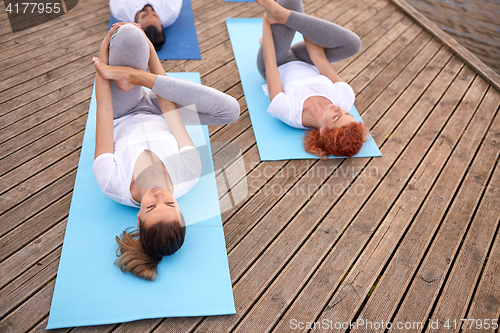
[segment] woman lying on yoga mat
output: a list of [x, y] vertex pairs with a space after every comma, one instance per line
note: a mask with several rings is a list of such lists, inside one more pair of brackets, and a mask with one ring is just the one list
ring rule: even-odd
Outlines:
[[180, 13], [182, 5], [182, 0], [109, 0], [109, 6], [112, 14], [118, 21], [133, 22], [138, 23], [151, 41], [157, 51], [161, 49], [166, 40], [164, 28], [173, 24], [177, 19]]
[[[367, 131], [363, 123], [355, 121], [348, 111], [353, 106], [355, 97], [352, 88], [338, 76], [331, 63], [350, 57], [360, 50], [360, 39], [356, 34], [333, 23], [303, 14], [303, 6], [301, 0], [256, 0], [266, 11], [263, 21], [263, 37], [257, 60], [259, 72], [267, 82], [267, 93], [271, 100], [268, 112], [275, 117], [295, 128], [311, 128], [304, 137], [305, 150], [322, 158], [332, 155], [350, 157], [357, 154], [364, 142]], [[291, 46], [292, 40], [296, 31], [301, 32], [305, 40]]]
[[[119, 203], [134, 207], [140, 207], [137, 217], [138, 230], [122, 232], [121, 238], [116, 238], [119, 245], [117, 264], [120, 268], [144, 279], [155, 280], [157, 273], [156, 267], [163, 257], [177, 251], [183, 243], [186, 229], [176, 198], [182, 196], [196, 184], [201, 172], [200, 156], [185, 128], [181, 113], [187, 110], [177, 110], [177, 106], [194, 106], [197, 110], [197, 120], [202, 124], [227, 124], [235, 121], [239, 115], [239, 104], [235, 99], [217, 90], [181, 79], [167, 77], [153, 46], [139, 27], [134, 24], [116, 23], [100, 45], [99, 58], [92, 58], [97, 73], [95, 87], [97, 106], [95, 157], [93, 171], [99, 186], [106, 196]], [[152, 89], [146, 92], [143, 86]], [[151, 72], [147, 72], [148, 63]]]

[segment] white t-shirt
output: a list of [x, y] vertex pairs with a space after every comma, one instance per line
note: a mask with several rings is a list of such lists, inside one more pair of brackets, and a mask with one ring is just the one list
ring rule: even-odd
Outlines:
[[[339, 106], [345, 110], [349, 111], [354, 103], [355, 95], [352, 89], [347, 83], [343, 82], [333, 83], [330, 79], [323, 75], [321, 75], [315, 66], [301, 61], [292, 61], [278, 67], [282, 84], [283, 92], [277, 94], [271, 102], [268, 108], [268, 113], [295, 128], [306, 129], [302, 124], [302, 119], [303, 105], [306, 99], [313, 96], [321, 96], [327, 98], [335, 105]], [[267, 84], [263, 85], [264, 93], [269, 97]]]
[[162, 161], [169, 174], [174, 186], [173, 197], [178, 198], [185, 194], [197, 183], [202, 171], [202, 166], [198, 150], [192, 146], [186, 146], [179, 149], [176, 139], [170, 131], [163, 116], [141, 113], [125, 116], [114, 121], [114, 154], [108, 153], [99, 155], [94, 161], [92, 169], [98, 184], [105, 195], [116, 202], [133, 207], [141, 205], [131, 198], [130, 186], [136, 161], [144, 150], [148, 149], [157, 155]]
[[163, 27], [167, 27], [173, 24], [179, 15], [182, 5], [182, 0], [110, 0], [109, 3], [110, 10], [113, 16], [120, 22], [134, 22], [136, 13], [142, 9], [145, 5], [150, 4], [161, 20]]

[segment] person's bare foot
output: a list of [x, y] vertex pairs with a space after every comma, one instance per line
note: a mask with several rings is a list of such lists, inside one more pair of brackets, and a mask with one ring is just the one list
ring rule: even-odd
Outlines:
[[132, 89], [134, 85], [131, 81], [130, 76], [128, 72], [128, 68], [123, 66], [110, 66], [105, 64], [101, 62], [99, 58], [93, 56], [92, 60], [95, 68], [98, 73], [98, 75], [104, 79], [108, 79], [108, 80], [112, 79], [116, 84], [120, 90], [125, 91]]
[[266, 12], [266, 16], [267, 20], [270, 24], [285, 24], [290, 14], [290, 10], [285, 8], [280, 5], [274, 0], [255, 0], [259, 5], [263, 6]]

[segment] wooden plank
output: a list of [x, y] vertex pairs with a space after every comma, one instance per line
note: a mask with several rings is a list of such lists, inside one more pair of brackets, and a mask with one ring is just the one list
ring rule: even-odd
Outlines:
[[[193, 0], [194, 16], [205, 15], [203, 21], [197, 22], [197, 31], [203, 52], [201, 61], [170, 60], [161, 62], [167, 69], [176, 71], [187, 69], [201, 71], [203, 83], [224, 91], [237, 98], [243, 111], [240, 122], [226, 126], [210, 126], [211, 137], [223, 139], [238, 144], [242, 150], [247, 180], [252, 180], [247, 198], [233, 207], [223, 214], [226, 227], [234, 231], [228, 246], [233, 282], [238, 293], [238, 318], [229, 323], [225, 317], [209, 318], [175, 318], [144, 320], [125, 324], [76, 328], [72, 332], [151, 332], [217, 331], [230, 330], [245, 331], [280, 329], [279, 320], [294, 302], [318, 268], [336, 232], [341, 233], [342, 229], [331, 221], [342, 211], [345, 215], [338, 215], [341, 223], [357, 213], [364, 201], [354, 202], [347, 192], [326, 198], [320, 203], [320, 197], [286, 201], [298, 192], [279, 198], [271, 197], [261, 205], [254, 198], [272, 184], [280, 184], [280, 169], [283, 173], [290, 162], [260, 162], [241, 86], [226, 32], [223, 16], [260, 16], [263, 11], [257, 4], [208, 4]], [[356, 56], [337, 65], [356, 72], [358, 76], [370, 76], [370, 82], [363, 83], [361, 77], [351, 84], [365, 88], [357, 97], [357, 102], [363, 102], [363, 118], [370, 127], [378, 143], [384, 143], [384, 158], [395, 161], [401, 158], [397, 152], [402, 150], [410, 139], [402, 140], [402, 130], [392, 133], [395, 126], [408, 126], [413, 115], [406, 113], [421, 95], [438, 72], [451, 56], [445, 48], [439, 50], [439, 43], [432, 41], [412, 58], [408, 49], [395, 56], [386, 51], [383, 66], [369, 68], [371, 62], [363, 62]], [[5, 137], [11, 141], [21, 140], [21, 147], [10, 146], [12, 153], [3, 159], [1, 168], [5, 169], [12, 184], [37, 177], [42, 168], [31, 158], [43, 163], [59, 156], [55, 151], [60, 142], [82, 131], [84, 118], [83, 108], [80, 117], [75, 112], [67, 122], [63, 121], [63, 112], [56, 112], [50, 118], [60, 114], [60, 123], [52, 128], [47, 117], [43, 126], [35, 120], [37, 116], [29, 116], [31, 123], [24, 126], [20, 118], [12, 117], [11, 128], [17, 137]], [[0, 269], [4, 263], [33, 245], [27, 232], [32, 229], [37, 233], [46, 230], [44, 224], [37, 226], [35, 220], [55, 208], [53, 203], [65, 195], [69, 196], [73, 182], [63, 185], [61, 180], [44, 180], [34, 196], [19, 202], [1, 215], [10, 222], [0, 227], [0, 236], [10, 240], [7, 245], [13, 256], [0, 263]], [[319, 0], [308, 2], [304, 5], [328, 20], [332, 12], [338, 12], [356, 32], [363, 31], [363, 52], [367, 50], [367, 43], [374, 48], [378, 38], [394, 29], [404, 16], [386, 1], [335, 2]], [[11, 104], [13, 109], [0, 108], [9, 112], [23, 108], [26, 112], [18, 113], [23, 118], [35, 111], [43, 117], [45, 109], [60, 101], [63, 96], [57, 97], [57, 89], [71, 86], [60, 81], [60, 87], [46, 88], [42, 86], [55, 81], [53, 77], [43, 78], [43, 72], [36, 79], [21, 83], [6, 96], [11, 100], [31, 91], [44, 101], [20, 105]], [[338, 179], [333, 172], [320, 189], [347, 180], [350, 186], [363, 185], [367, 189], [366, 198], [373, 194], [368, 185], [384, 184], [388, 179], [366, 179], [350, 171]], [[301, 179], [290, 179], [287, 183], [291, 192], [307, 185], [312, 188], [325, 178], [304, 177], [320, 169], [317, 162]], [[9, 316], [46, 282], [51, 279], [47, 277], [26, 285], [26, 292], [19, 293], [20, 298], [6, 311]], [[80, 58], [49, 72], [62, 74], [55, 78], [73, 74], [89, 66]], [[237, 219], [244, 217], [243, 210], [262, 210], [263, 217], [250, 222], [242, 220], [241, 233], [237, 229]], [[46, 324], [48, 311], [47, 307], [37, 317], [39, 322], [30, 320], [26, 325], [33, 331], [41, 331]], [[365, 166], [379, 166], [380, 159], [373, 159], [370, 165], [368, 160], [356, 160], [342, 170]], [[243, 178], [237, 186], [225, 191], [221, 197], [221, 203], [231, 195], [245, 190]], [[20, 235], [20, 240], [30, 243], [15, 253], [14, 235]], [[29, 264], [20, 270], [16, 276], [27, 276], [37, 265]], [[55, 198], [43, 198], [41, 194], [50, 193], [52, 188], [57, 188]], [[29, 260], [34, 260], [36, 255], [48, 255], [47, 249], [38, 254], [32, 253]], [[73, 105], [66, 99], [66, 109], [79, 105], [75, 98]], [[404, 44], [417, 49], [417, 40]], [[83, 89], [90, 89], [92, 83], [90, 78]], [[59, 133], [61, 126], [73, 132]], [[11, 279], [0, 293], [17, 280]], [[335, 212], [322, 219], [331, 207]], [[409, 138], [418, 125], [405, 135]], [[4, 161], [13, 161], [15, 165], [5, 165]], [[231, 168], [225, 171], [232, 174], [237, 171]], [[390, 163], [386, 165], [386, 172], [393, 167]], [[374, 60], [386, 49], [381, 48]], [[290, 326], [284, 325], [283, 330], [288, 331]], [[26, 127], [16, 129], [16, 124]], [[401, 35], [393, 40], [399, 42]], [[4, 184], [6, 190], [12, 185]], [[259, 319], [261, 311], [266, 314]], [[43, 137], [40, 143], [34, 140]], [[88, 101], [85, 97], [79, 103]], [[54, 242], [60, 245], [62, 240]]]
[[[0, 44], [6, 47], [13, 45], [16, 46], [24, 43], [28, 43], [60, 29], [62, 29], [66, 26], [70, 26], [73, 21], [78, 22], [78, 17], [92, 11], [94, 11], [106, 5], [99, 1], [93, 0], [95, 1], [86, 1], [86, 5], [77, 6], [68, 13], [56, 19], [50, 21], [39, 26], [33, 27], [19, 32], [13, 33], [9, 25], [9, 29], [2, 30], [3, 34], [0, 37]], [[12, 43], [4, 44], [9, 41], [13, 41]]]
[[[366, 87], [379, 75], [385, 72], [386, 67], [396, 59], [404, 59], [404, 57], [400, 57], [401, 53], [414, 42], [426, 43], [419, 38], [422, 34], [422, 29], [414, 25], [407, 30], [393, 43], [382, 52], [377, 57], [372, 63], [358, 74], [355, 78], [350, 81], [350, 84], [356, 95]], [[428, 41], [428, 37], [424, 35], [422, 37], [424, 41]]]
[[[2, 148], [1, 158], [23, 147], [21, 144], [22, 140], [19, 140], [19, 144], [13, 147], [8, 141], [19, 135], [26, 135], [38, 126], [47, 126], [42, 124], [50, 119], [55, 119], [66, 113], [71, 113], [74, 109], [85, 105], [89, 105], [94, 75], [90, 74], [82, 77], [73, 84], [66, 85], [65, 79], [69, 79], [69, 77], [64, 78], [56, 84], [61, 86], [57, 90], [39, 99], [36, 99], [30, 103], [26, 104], [1, 118], [5, 123], [5, 127], [0, 130], [0, 137]], [[71, 118], [65, 122], [71, 121]]]
[[[377, 221], [383, 217], [383, 207], [390, 206], [400, 190], [405, 184], [405, 178], [411, 175], [412, 165], [420, 163], [421, 156], [412, 155], [416, 150], [423, 156], [426, 148], [434, 141], [432, 135], [425, 139], [411, 140], [415, 132], [433, 133], [442, 127], [443, 123], [435, 122], [434, 118], [439, 119], [441, 115], [431, 112], [444, 91], [444, 87], [452, 81], [462, 65], [457, 59], [449, 63], [436, 79], [444, 84], [442, 88], [436, 87], [431, 82], [438, 73], [433, 65], [444, 59], [440, 58], [430, 63], [427, 71], [423, 71], [419, 78], [426, 80], [429, 87], [422, 96], [421, 80], [417, 79], [398, 99], [381, 121], [378, 122], [371, 132], [381, 132], [381, 137], [385, 138], [392, 132], [391, 136], [382, 146], [383, 158], [372, 160], [368, 165], [368, 170], [376, 170], [376, 175], [358, 179], [349, 189], [351, 195], [344, 195], [323, 220], [321, 226], [310, 236], [310, 240], [297, 258], [297, 262], [307, 262], [314, 267], [319, 267], [316, 272], [308, 272], [314, 274], [311, 278], [288, 273], [305, 286], [301, 288], [299, 296], [279, 321], [276, 328], [283, 329], [288, 326], [291, 319], [305, 322], [318, 317], [338, 285], [359, 254], [375, 226], [362, 222], [373, 220]], [[409, 112], [406, 116], [398, 114], [402, 109], [405, 114], [408, 107], [419, 112]], [[362, 184], [363, 193], [355, 193], [357, 184]], [[426, 72], [434, 71], [433, 77], [429, 78]], [[405, 117], [398, 126], [399, 117]], [[402, 106], [407, 103], [407, 107]]]
[[[86, 73], [90, 74], [92, 69], [89, 65], [88, 59], [84, 57], [63, 66], [47, 72], [42, 75], [8, 89], [0, 92], [0, 98], [5, 109], [2, 113], [2, 115], [11, 113], [15, 109], [28, 104], [57, 90], [71, 82], [71, 77], [65, 77], [69, 74], [82, 78], [84, 76], [82, 69], [83, 67], [87, 67]], [[29, 98], [26, 102], [20, 99], [14, 102], [10, 101], [22, 95]], [[59, 86], [54, 82], [66, 82]]]
[[55, 58], [43, 56], [44, 63], [25, 71], [18, 75], [15, 71], [17, 67], [12, 67], [4, 72], [11, 72], [9, 78], [0, 82], [0, 91], [14, 86], [32, 79], [40, 75], [44, 75], [48, 71], [58, 68], [73, 61], [86, 57], [90, 57], [90, 55], [95, 54], [102, 40], [102, 34], [97, 34], [85, 39], [85, 44], [71, 45], [71, 53], [63, 53], [59, 51], [59, 57]]
[[26, 198], [20, 205], [12, 208], [5, 213], [1, 215], [2, 219], [10, 222], [8, 223], [0, 224], [0, 235], [4, 235], [41, 211], [48, 207], [60, 198], [71, 191], [72, 191], [76, 174], [76, 171], [72, 171], [62, 177], [52, 184], [50, 184], [39, 192]]
[[40, 260], [35, 265], [31, 267], [25, 272], [4, 287], [0, 291], [0, 299], [2, 306], [0, 309], [0, 318], [2, 318], [28, 299], [32, 295], [38, 291], [46, 282], [51, 280], [56, 276], [59, 263], [61, 248], [59, 247]]
[[[384, 273], [358, 318], [365, 320], [390, 320], [405, 292], [427, 248], [432, 241], [433, 235], [440, 224], [442, 218], [450, 204], [456, 205], [453, 200], [457, 184], [462, 178], [466, 170], [462, 170], [457, 174], [457, 168], [466, 167], [474, 156], [474, 149], [466, 149], [469, 142], [465, 142], [461, 139], [459, 146], [450, 159], [439, 180], [435, 185], [432, 193], [419, 213]], [[468, 125], [467, 132], [486, 130], [487, 126], [475, 124], [486, 119], [491, 122], [491, 107], [498, 108], [498, 97], [490, 90], [488, 94], [478, 110], [472, 123]], [[467, 177], [465, 182], [461, 185], [459, 197], [466, 193], [472, 196], [477, 195], [478, 187], [467, 182], [473, 181]], [[476, 158], [472, 165], [472, 172], [476, 173], [478, 168], [488, 168], [493, 162]], [[489, 151], [483, 142], [479, 152]], [[475, 140], [481, 137], [477, 132]]]
[[[47, 331], [45, 328], [47, 327], [48, 321], [48, 316], [37, 325], [28, 332], [31, 333], [46, 333]], [[53, 329], [49, 331], [52, 333], [65, 333], [70, 332], [71, 329], [69, 328], [65, 328], [61, 329]]]
[[0, 175], [4, 175], [8, 172], [13, 170], [19, 166], [35, 158], [39, 155], [56, 146], [60, 143], [75, 135], [85, 127], [86, 117], [82, 116], [61, 127], [57, 130], [50, 132], [45, 136], [41, 137], [37, 140], [9, 155], [2, 159], [2, 163], [0, 167]]
[[[227, 230], [230, 228], [226, 227], [226, 240], [230, 245], [231, 241], [227, 239], [229, 238], [230, 239], [228, 235], [231, 233], [231, 230]], [[241, 222], [240, 220], [237, 224], [240, 229], [242, 226]], [[274, 185], [272, 186], [276, 186], [278, 185]], [[229, 226], [229, 224], [226, 225]]]
[[43, 154], [37, 156], [21, 166], [10, 172], [0, 177], [0, 193], [3, 193], [9, 190], [48, 167], [77, 150], [81, 148], [83, 137], [83, 132], [81, 132], [60, 143]]
[[[401, 305], [396, 314], [395, 320], [402, 321], [417, 321], [426, 320], [430, 313], [432, 306], [435, 301], [441, 287], [446, 278], [447, 273], [450, 268], [450, 263], [455, 256], [464, 234], [477, 204], [477, 198], [468, 198], [469, 188], [462, 195], [455, 199], [454, 204], [448, 213], [445, 220], [440, 227], [438, 232], [432, 245], [427, 253], [423, 262], [415, 274], [416, 277], [412, 282]], [[476, 177], [470, 185], [480, 186], [482, 192], [486, 184], [487, 177]], [[469, 173], [467, 177], [474, 177], [474, 174]]]
[[[197, 330], [206, 331], [223, 331], [232, 329], [246, 313], [252, 305], [259, 297], [283, 267], [296, 250], [295, 247], [302, 242], [301, 238], [307, 237], [308, 232], [300, 229], [305, 228], [314, 228], [314, 224], [312, 225], [300, 223], [300, 227], [296, 225], [286, 236], [282, 233], [279, 237], [280, 241], [265, 249], [264, 254], [260, 255], [257, 261], [236, 284], [233, 290], [237, 308], [241, 308], [241, 312], [232, 317], [217, 321], [208, 318], [199, 326]], [[234, 280], [233, 256], [238, 252], [235, 248], [229, 255], [231, 273]], [[304, 212], [310, 220], [312, 214], [320, 214], [316, 208], [312, 207]], [[269, 222], [258, 225], [267, 226], [273, 224], [282, 219], [273, 218]], [[282, 304], [283, 298], [277, 297], [276, 303]], [[351, 162], [354, 163], [360, 163], [360, 158]], [[253, 315], [252, 318], [258, 319], [261, 315]], [[280, 286], [288, 286], [289, 281], [285, 284], [281, 283]], [[285, 214], [286, 210], [282, 209], [280, 214]], [[270, 307], [264, 307], [266, 312], [270, 310]], [[323, 205], [325, 200], [318, 200]], [[247, 214], [255, 214], [252, 211]], [[260, 205], [256, 205], [253, 207], [260, 207]], [[270, 298], [261, 298], [268, 300]], [[310, 202], [308, 206], [312, 206]]]
[[30, 329], [34, 326], [48, 314], [48, 310], [50, 307], [51, 300], [55, 283], [53, 279], [31, 298], [8, 316], [0, 321], [0, 331], [5, 332], [24, 332]]
[[64, 232], [66, 224], [66, 220], [64, 220], [29, 244], [9, 258], [0, 263], [0, 267], [3, 273], [0, 277], [0, 288], [2, 288], [15, 278], [22, 274], [32, 266], [34, 265], [48, 254], [58, 248], [62, 243], [64, 236]]
[[2, 195], [2, 200], [0, 204], [0, 213], [4, 213], [27, 198], [27, 196], [31, 196], [41, 190], [49, 184], [61, 178], [60, 174], [65, 174], [70, 172], [76, 168], [79, 159], [80, 151], [77, 151], [64, 158], [54, 165], [37, 174], [33, 177], [13, 188]]
[[[250, 182], [251, 183], [253, 184], [255, 180], [253, 179], [251, 179]], [[390, 104], [391, 103], [387, 104], [390, 105]]]
[[[369, 20], [365, 22], [360, 26], [356, 30], [356, 34], [357, 33], [359, 37], [363, 37], [369, 34], [374, 29], [379, 25], [383, 26], [387, 24], [389, 18], [396, 17], [393, 15], [397, 13], [396, 7], [389, 2], [388, 2], [386, 6], [381, 9], [379, 9], [377, 13]], [[362, 45], [366, 43], [365, 37], [363, 38]], [[402, 15], [395, 15], [402, 18]]]
[[410, 29], [413, 25], [410, 20], [404, 19], [395, 25], [387, 32], [379, 38], [377, 42], [372, 45], [358, 56], [355, 60], [350, 63], [349, 66], [342, 70], [342, 78], [348, 82], [354, 79], [366, 67], [370, 64], [387, 48], [403, 34], [406, 30]]
[[92, 12], [85, 16], [86, 20], [79, 24], [71, 27], [67, 27], [60, 32], [47, 35], [31, 43], [22, 45], [13, 49], [6, 51], [0, 53], [0, 64], [2, 76], [5, 70], [14, 66], [18, 66], [18, 68], [26, 67], [24, 62], [29, 61], [33, 61], [42, 55], [47, 54], [52, 55], [54, 51], [62, 45], [80, 42], [82, 39], [95, 33], [103, 34], [103, 24], [107, 25], [109, 18], [109, 9], [101, 7], [98, 11]]
[[2, 252], [0, 254], [0, 262], [12, 255], [34, 239], [51, 228], [63, 219], [67, 217], [71, 202], [72, 194], [67, 194], [46, 209], [42, 211], [5, 235], [0, 238], [0, 248], [2, 248]]
[[409, 63], [430, 41], [430, 36], [417, 27], [413, 26], [402, 35], [402, 36], [382, 53], [377, 58], [371, 65], [364, 70], [355, 78], [349, 83], [358, 97], [365, 89], [373, 89], [373, 87], [379, 87], [379, 92], [382, 92], [387, 85], [398, 75], [408, 62]]
[[[418, 73], [418, 72], [417, 71], [417, 73]], [[415, 73], [414, 74], [415, 76]], [[398, 86], [399, 86], [399, 85], [398, 84]]]
[[[500, 284], [500, 233], [497, 229], [494, 243], [489, 253], [487, 263], [476, 291], [472, 300], [471, 307], [466, 317], [467, 318], [481, 319], [500, 318], [500, 291], [498, 287]], [[484, 332], [484, 329], [467, 329], [464, 331], [479, 331]], [[493, 180], [498, 178], [498, 163]], [[496, 193], [496, 197], [498, 197], [498, 190], [495, 188], [493, 193]], [[490, 192], [486, 192], [488, 196]], [[495, 144], [498, 145], [498, 140]], [[492, 181], [490, 184], [494, 184]]]
[[[500, 201], [498, 195], [500, 180], [500, 172], [497, 164], [496, 170], [488, 181], [488, 185], [481, 200], [478, 210], [467, 232], [465, 240], [462, 245], [458, 255], [431, 317], [431, 321], [437, 320], [441, 323], [466, 318], [468, 306], [471, 299], [482, 268], [487, 256], [499, 223], [500, 216], [497, 211], [497, 207], [500, 207]], [[481, 148], [477, 153], [476, 161], [468, 173], [476, 184], [481, 180], [486, 181], [484, 176], [488, 175], [494, 167], [494, 163], [498, 160], [499, 150], [496, 144], [492, 146], [491, 142], [500, 142], [500, 120], [498, 116], [491, 126]], [[500, 93], [491, 86], [490, 91], [483, 104], [488, 104], [480, 112], [489, 113], [499, 108]], [[472, 195], [471, 190], [474, 185], [464, 184], [462, 188], [467, 189], [468, 201], [474, 201], [479, 195]], [[478, 323], [473, 323], [473, 327], [477, 328]], [[477, 317], [485, 319], [488, 317]], [[471, 324], [469, 321], [467, 328]]]
[[[226, 236], [228, 234], [228, 230], [226, 228]], [[239, 224], [240, 226], [242, 225], [240, 224]], [[229, 241], [229, 243], [230, 243], [230, 242]]]
[[25, 145], [29, 144], [37, 140], [37, 136], [43, 136], [46, 132], [50, 133], [60, 127], [64, 126], [85, 115], [88, 110], [88, 103], [82, 103], [68, 110], [66, 114], [61, 114], [40, 125], [29, 130], [16, 137], [14, 140], [10, 140], [5, 143], [0, 145], [3, 154], [8, 155], [17, 151], [14, 149], [21, 149]]
[[[367, 34], [362, 37], [361, 42], [361, 48], [358, 53], [351, 57], [334, 63], [332, 65], [335, 70], [340, 74], [346, 67], [351, 66], [353, 63], [361, 61], [357, 59], [364, 55], [365, 52], [375, 46], [381, 38], [386, 35], [389, 31], [402, 24], [407, 25], [412, 23], [399, 12], [394, 12], [394, 13], [385, 18], [380, 22], [375, 22], [379, 24], [373, 25], [371, 30], [369, 30]], [[374, 53], [376, 58], [377, 51], [375, 49], [375, 52], [369, 51]], [[352, 74], [348, 80], [350, 80], [353, 76]], [[363, 66], [359, 66], [360, 68], [365, 67]], [[365, 61], [362, 63], [366, 63], [366, 59]], [[366, 24], [370, 25], [369, 23]]]
[[407, 62], [403, 59], [409, 56], [414, 51], [410, 49], [403, 53], [374, 80], [364, 90], [357, 94], [355, 104], [360, 113], [362, 113], [381, 95], [387, 93], [391, 88], [397, 86], [392, 83], [399, 80], [398, 84], [401, 84], [405, 77], [416, 75], [423, 67], [430, 57], [433, 57], [439, 50], [441, 46], [437, 41], [432, 40], [413, 54], [416, 55]]
[[[389, 259], [400, 239], [418, 212], [422, 201], [427, 197], [430, 190], [435, 186], [431, 197], [436, 196], [440, 197], [447, 191], [454, 193], [470, 160], [466, 161], [456, 158], [449, 159], [449, 155], [453, 152], [461, 134], [465, 132], [462, 143], [457, 149], [456, 156], [465, 156], [462, 154], [474, 152], [479, 145], [487, 125], [492, 118], [483, 117], [479, 132], [465, 131], [467, 125], [474, 113], [469, 109], [476, 110], [489, 85], [479, 77], [474, 82], [457, 108], [448, 119], [447, 113], [449, 108], [436, 108], [435, 113], [443, 113], [439, 122], [444, 122], [449, 119], [444, 128], [422, 162], [415, 171], [405, 187], [377, 228], [372, 238], [359, 257], [348, 275], [337, 290], [321, 315], [320, 320], [327, 318], [336, 318], [342, 322], [352, 320]], [[447, 206], [444, 202], [432, 200], [422, 207], [421, 214], [427, 214], [431, 212], [436, 215], [434, 220], [439, 220], [445, 213]], [[440, 174], [443, 170], [443, 175], [435, 185], [436, 179]], [[443, 184], [447, 185], [445, 190], [441, 189]], [[459, 95], [458, 100], [463, 96]]]
[[[248, 192], [251, 185], [247, 180], [250, 172], [254, 169], [253, 165], [259, 164], [260, 161], [256, 145], [254, 144], [243, 154], [242, 158], [246, 173], [243, 175], [238, 164], [230, 165], [225, 171], [225, 175], [227, 179], [232, 180], [232, 183], [230, 187], [223, 188], [219, 193], [219, 201], [221, 209], [221, 212], [226, 212], [230, 210], [236, 209], [238, 205], [249, 198]], [[235, 203], [235, 198], [239, 199]], [[243, 196], [247, 197], [242, 200]], [[224, 175], [220, 175], [217, 177], [221, 177]], [[223, 180], [225, 184], [227, 182]]]

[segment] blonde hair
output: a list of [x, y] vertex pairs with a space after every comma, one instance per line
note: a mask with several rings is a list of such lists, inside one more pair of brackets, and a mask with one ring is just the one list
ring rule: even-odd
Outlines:
[[155, 224], [147, 228], [143, 225], [141, 228], [130, 231], [126, 230], [122, 232], [121, 237], [116, 236], [116, 240], [118, 244], [116, 265], [120, 268], [122, 272], [128, 272], [140, 278], [152, 281], [156, 279], [158, 273], [157, 266], [163, 257], [175, 253], [182, 245], [184, 241], [186, 227], [181, 225], [180, 221], [155, 222]]

